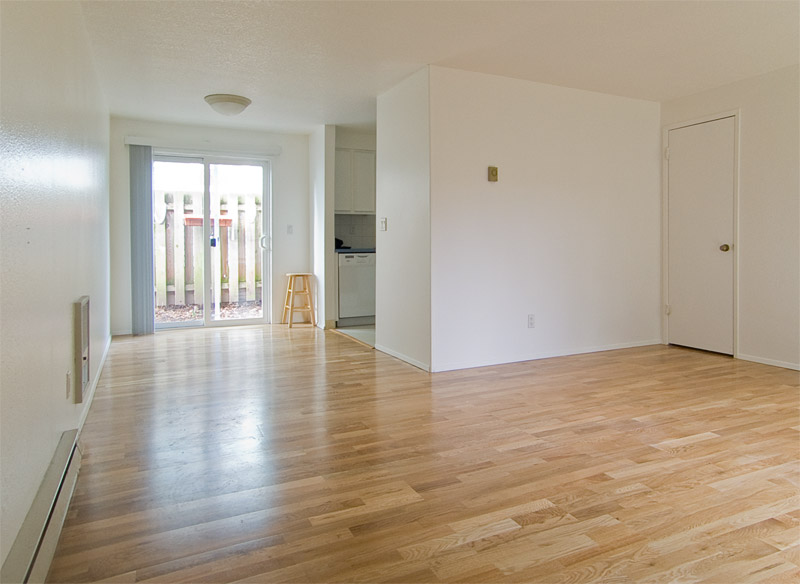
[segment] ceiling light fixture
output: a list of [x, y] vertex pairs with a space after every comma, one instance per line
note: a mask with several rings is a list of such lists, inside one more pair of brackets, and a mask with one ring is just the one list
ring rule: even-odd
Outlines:
[[251, 104], [251, 100], [245, 97], [231, 94], [211, 94], [204, 97], [204, 99], [210, 106], [215, 111], [223, 115], [229, 116], [238, 115], [247, 107]]

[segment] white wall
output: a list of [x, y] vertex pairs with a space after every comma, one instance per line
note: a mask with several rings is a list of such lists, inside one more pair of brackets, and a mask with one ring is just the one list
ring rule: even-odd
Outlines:
[[82, 294], [91, 296], [91, 376], [95, 381], [109, 342], [108, 114], [94, 71], [80, 6], [76, 3], [48, 2], [1, 2], [2, 52], [2, 149], [0, 183], [0, 223], [1, 252], [0, 292], [0, 457], [3, 463], [0, 478], [0, 554], [4, 562], [36, 493], [63, 431], [79, 427], [89, 406], [89, 395], [81, 406], [66, 399], [66, 373], [73, 370], [73, 304]]
[[377, 231], [376, 245], [378, 256], [376, 268], [376, 348], [426, 369], [430, 368], [430, 292], [431, 288], [430, 263], [430, 190], [428, 93], [429, 89], [428, 68], [411, 76], [389, 91], [378, 97], [376, 162], [377, 168], [376, 216], [388, 218], [388, 231]]
[[334, 249], [334, 169], [335, 143], [337, 131], [335, 126], [327, 125], [320, 127], [309, 136], [309, 162], [311, 197], [311, 228], [313, 263], [313, 270], [316, 282], [315, 289], [315, 307], [318, 327], [331, 328], [335, 326], [336, 314], [336, 261]]
[[800, 173], [798, 165], [800, 158], [800, 91], [798, 87], [798, 65], [698, 94], [662, 103], [661, 123], [666, 126], [736, 109], [740, 112], [738, 263], [738, 333], [737, 354], [739, 358], [799, 369], [800, 365]]
[[[432, 370], [438, 371], [660, 342], [660, 163], [659, 104], [495, 76], [431, 66], [430, 73], [431, 174]], [[487, 166], [499, 166], [499, 182], [487, 182]], [[527, 314], [535, 314], [535, 329], [527, 327]]]
[[[311, 271], [309, 171], [308, 161], [309, 151], [308, 136], [171, 124], [112, 117], [110, 153], [111, 164], [111, 329], [113, 334], [130, 334], [131, 328], [129, 165], [128, 148], [124, 143], [126, 136], [143, 137], [157, 141], [160, 146], [172, 145], [185, 149], [190, 146], [197, 150], [206, 149], [234, 154], [281, 153], [271, 159], [272, 177], [272, 310], [273, 322], [280, 320], [286, 287], [286, 272]], [[292, 225], [292, 234], [288, 233], [288, 225]]]
[[356, 131], [345, 127], [336, 127], [336, 139], [335, 143], [337, 148], [342, 148], [368, 150], [376, 151], [377, 137], [375, 132]]

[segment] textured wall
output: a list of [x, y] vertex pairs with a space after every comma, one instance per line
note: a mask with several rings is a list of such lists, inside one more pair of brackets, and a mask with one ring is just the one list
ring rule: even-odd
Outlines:
[[0, 478], [0, 549], [5, 560], [64, 430], [78, 427], [89, 404], [75, 405], [66, 396], [66, 374], [73, 369], [72, 305], [82, 294], [91, 296], [91, 365], [94, 378], [109, 340], [108, 132], [108, 114], [95, 76], [79, 4], [62, 2], [1, 2], [0, 7], [2, 26], [2, 151], [0, 177], [0, 248], [2, 256], [0, 276], [0, 457], [3, 463]]

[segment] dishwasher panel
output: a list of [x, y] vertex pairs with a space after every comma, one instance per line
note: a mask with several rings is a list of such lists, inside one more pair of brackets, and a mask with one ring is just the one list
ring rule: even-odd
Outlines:
[[339, 318], [375, 316], [375, 253], [339, 253]]

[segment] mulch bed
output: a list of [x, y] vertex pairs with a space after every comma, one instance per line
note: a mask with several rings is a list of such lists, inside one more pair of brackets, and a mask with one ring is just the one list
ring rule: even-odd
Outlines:
[[[160, 324], [167, 323], [198, 321], [203, 321], [203, 308], [199, 305], [170, 305], [166, 306], [157, 306], [155, 310], [155, 322]], [[223, 320], [234, 319], [260, 318], [263, 314], [261, 301], [257, 302], [233, 303], [225, 303], [221, 304], [220, 309], [219, 319]]]

